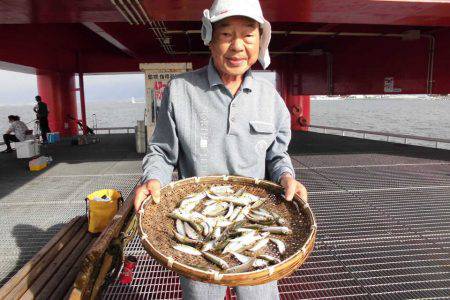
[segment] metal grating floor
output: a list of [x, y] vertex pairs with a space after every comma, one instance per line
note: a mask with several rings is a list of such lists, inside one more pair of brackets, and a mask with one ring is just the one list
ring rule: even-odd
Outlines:
[[[450, 299], [450, 152], [411, 146], [402, 146], [374, 141], [367, 141], [309, 133], [294, 134], [290, 150], [296, 169], [298, 179], [306, 185], [310, 193], [310, 202], [318, 221], [318, 236], [314, 251], [305, 264], [294, 274], [278, 282], [281, 299]], [[103, 299], [182, 299], [177, 275], [165, 269], [147, 255], [140, 244], [139, 239], [135, 238], [125, 251], [139, 258], [133, 282], [129, 285], [111, 284], [103, 295]]]
[[28, 172], [27, 167], [28, 160], [19, 160], [15, 158], [15, 154], [1, 154], [0, 159], [0, 221], [0, 287], [11, 277], [47, 243], [59, 230], [66, 223], [74, 217], [85, 213], [85, 197], [90, 193], [96, 190], [106, 188], [115, 188], [122, 192], [124, 197], [129, 194], [140, 177], [141, 156], [136, 155], [133, 146], [134, 140], [133, 135], [112, 135], [110, 136], [101, 136], [101, 143], [79, 147], [71, 147], [68, 141], [54, 145], [50, 145], [44, 150], [53, 157], [54, 161], [49, 167], [40, 172]]

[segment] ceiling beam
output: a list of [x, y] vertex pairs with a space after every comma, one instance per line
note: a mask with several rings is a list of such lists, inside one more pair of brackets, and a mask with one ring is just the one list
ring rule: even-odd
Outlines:
[[[302, 36], [302, 37], [291, 42], [286, 45], [281, 49], [277, 49], [277, 51], [283, 52], [287, 51], [291, 51], [303, 44], [306, 44], [318, 36], [314, 35], [305, 35], [307, 36]], [[333, 27], [334, 28], [338, 26], [335, 24], [327, 24], [320, 27], [315, 31], [320, 32], [327, 32], [332, 31]]]
[[122, 43], [113, 36], [95, 23], [91, 22], [83, 22], [82, 24], [89, 29], [117, 48], [127, 55], [133, 58], [137, 58], [137, 54]]

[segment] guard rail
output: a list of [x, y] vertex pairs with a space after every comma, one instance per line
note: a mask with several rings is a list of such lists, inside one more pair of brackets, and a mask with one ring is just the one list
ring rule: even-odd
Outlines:
[[368, 139], [369, 136], [377, 136], [386, 137], [386, 142], [393, 142], [392, 139], [397, 138], [403, 141], [404, 144], [408, 144], [408, 141], [413, 141], [411, 140], [429, 142], [433, 143], [435, 148], [438, 148], [439, 144], [450, 144], [450, 139], [445, 139], [428, 137], [412, 135], [399, 134], [387, 132], [372, 131], [352, 129], [338, 127], [334, 127], [317, 125], [307, 125], [311, 129], [320, 129], [320, 131], [325, 134], [337, 134], [334, 132], [340, 132], [340, 136], [348, 136], [348, 133], [354, 133], [361, 134], [363, 139]]

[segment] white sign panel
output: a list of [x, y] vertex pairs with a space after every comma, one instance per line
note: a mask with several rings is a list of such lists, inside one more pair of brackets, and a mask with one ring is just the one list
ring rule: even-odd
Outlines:
[[387, 93], [400, 93], [402, 90], [399, 88], [395, 88], [394, 83], [395, 85], [394, 78], [395, 77], [385, 77], [384, 82], [384, 92]]
[[147, 135], [150, 139], [152, 132], [153, 125], [156, 120], [158, 111], [161, 104], [163, 93], [166, 86], [170, 79], [176, 75], [182, 73], [192, 70], [192, 63], [141, 63], [139, 66], [141, 71], [145, 73], [146, 104], [145, 117], [145, 121], [147, 128]]

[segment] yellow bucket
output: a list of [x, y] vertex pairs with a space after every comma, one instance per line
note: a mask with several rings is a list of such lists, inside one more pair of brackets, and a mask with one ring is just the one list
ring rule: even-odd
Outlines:
[[29, 167], [30, 171], [39, 171], [45, 169], [48, 165], [48, 163], [42, 163], [44, 164], [36, 165], [30, 165]]
[[120, 192], [114, 189], [102, 189], [94, 192], [87, 196], [86, 201], [86, 211], [88, 218], [88, 231], [91, 233], [100, 233], [107, 227], [109, 223], [117, 212], [120, 206], [123, 202], [122, 196]]

